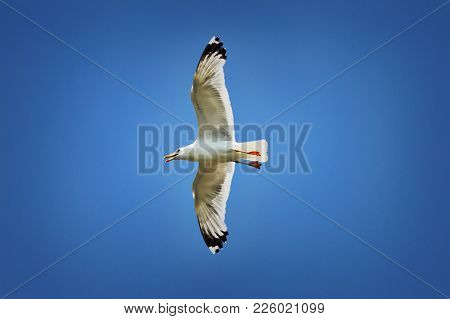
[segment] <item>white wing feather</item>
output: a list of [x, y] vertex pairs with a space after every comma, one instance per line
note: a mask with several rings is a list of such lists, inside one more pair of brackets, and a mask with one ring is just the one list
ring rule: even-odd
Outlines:
[[234, 141], [234, 120], [230, 101], [227, 89], [225, 85], [224, 71], [223, 68], [226, 61], [226, 50], [219, 38], [213, 37], [204, 50], [197, 67], [194, 77], [191, 92], [191, 99], [196, 112], [198, 123], [198, 139], [212, 139], [228, 141]]
[[225, 222], [226, 205], [229, 194], [235, 167], [235, 162], [229, 162], [227, 163], [199, 163], [198, 171], [193, 184], [193, 193], [195, 209], [198, 220], [199, 226], [205, 242], [213, 254], [217, 253], [223, 246], [227, 239], [228, 232]]

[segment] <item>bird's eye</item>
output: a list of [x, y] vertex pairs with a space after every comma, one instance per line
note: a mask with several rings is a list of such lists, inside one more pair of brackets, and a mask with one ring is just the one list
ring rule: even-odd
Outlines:
[[176, 149], [178, 150], [175, 152], [179, 153], [180, 151], [180, 149]]

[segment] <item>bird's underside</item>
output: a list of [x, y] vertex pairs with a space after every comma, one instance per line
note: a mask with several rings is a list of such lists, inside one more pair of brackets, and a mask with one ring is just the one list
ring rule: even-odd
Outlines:
[[[198, 169], [192, 188], [195, 209], [200, 229], [204, 240], [210, 251], [214, 254], [220, 251], [227, 240], [228, 230], [225, 221], [226, 206], [236, 163], [245, 164], [259, 169], [260, 163], [267, 160], [267, 144], [265, 140], [243, 143], [235, 142], [233, 113], [227, 89], [225, 83], [223, 67], [226, 61], [226, 50], [219, 38], [213, 37], [206, 46], [200, 58], [194, 75], [191, 93], [191, 100], [197, 115], [198, 129], [198, 136], [196, 142], [187, 147], [190, 151], [190, 158], [179, 158], [193, 160], [199, 162]], [[176, 153], [169, 155], [171, 160], [176, 157]]]

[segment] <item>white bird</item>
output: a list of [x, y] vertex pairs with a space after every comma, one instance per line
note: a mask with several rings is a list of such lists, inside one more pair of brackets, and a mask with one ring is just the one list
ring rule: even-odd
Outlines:
[[198, 124], [198, 135], [194, 143], [180, 148], [164, 157], [167, 163], [173, 160], [182, 160], [195, 161], [199, 163], [196, 177], [193, 183], [192, 191], [195, 209], [203, 239], [213, 254], [218, 253], [227, 239], [228, 231], [225, 222], [226, 205], [234, 172], [235, 163], [245, 164], [260, 169], [261, 163], [267, 161], [267, 140], [262, 140], [244, 143], [239, 143], [235, 141], [233, 112], [225, 83], [223, 67], [226, 61], [226, 50], [218, 37], [213, 37], [208, 43], [201, 56], [196, 69], [191, 90], [191, 100], [196, 112]]

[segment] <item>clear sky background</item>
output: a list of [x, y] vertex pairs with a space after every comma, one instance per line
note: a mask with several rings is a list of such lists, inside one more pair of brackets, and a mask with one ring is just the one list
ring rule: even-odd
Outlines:
[[[137, 124], [174, 124], [178, 122], [1, 3], [0, 4], [0, 135], [1, 146], [0, 213], [0, 292], [2, 296], [183, 176], [178, 174], [137, 176]], [[312, 168], [312, 174], [266, 174], [444, 293], [450, 295], [449, 209], [450, 149], [449, 102], [450, 4], [396, 39], [276, 120], [280, 124], [310, 122], [314, 125], [304, 149]], [[189, 94], [194, 69], [203, 48], [213, 34], [221, 37], [229, 51], [225, 70], [236, 123], [262, 123], [443, 3], [443, 0], [409, 1], [196, 1], [29, 1], [7, 0], [13, 6], [187, 122], [196, 124]], [[229, 241], [222, 253], [214, 256], [205, 248], [194, 213], [191, 189], [193, 175], [11, 295], [10, 298], [441, 298], [440, 294], [256, 174], [236, 172], [228, 204]], [[271, 150], [276, 154], [279, 146], [271, 144]]]

